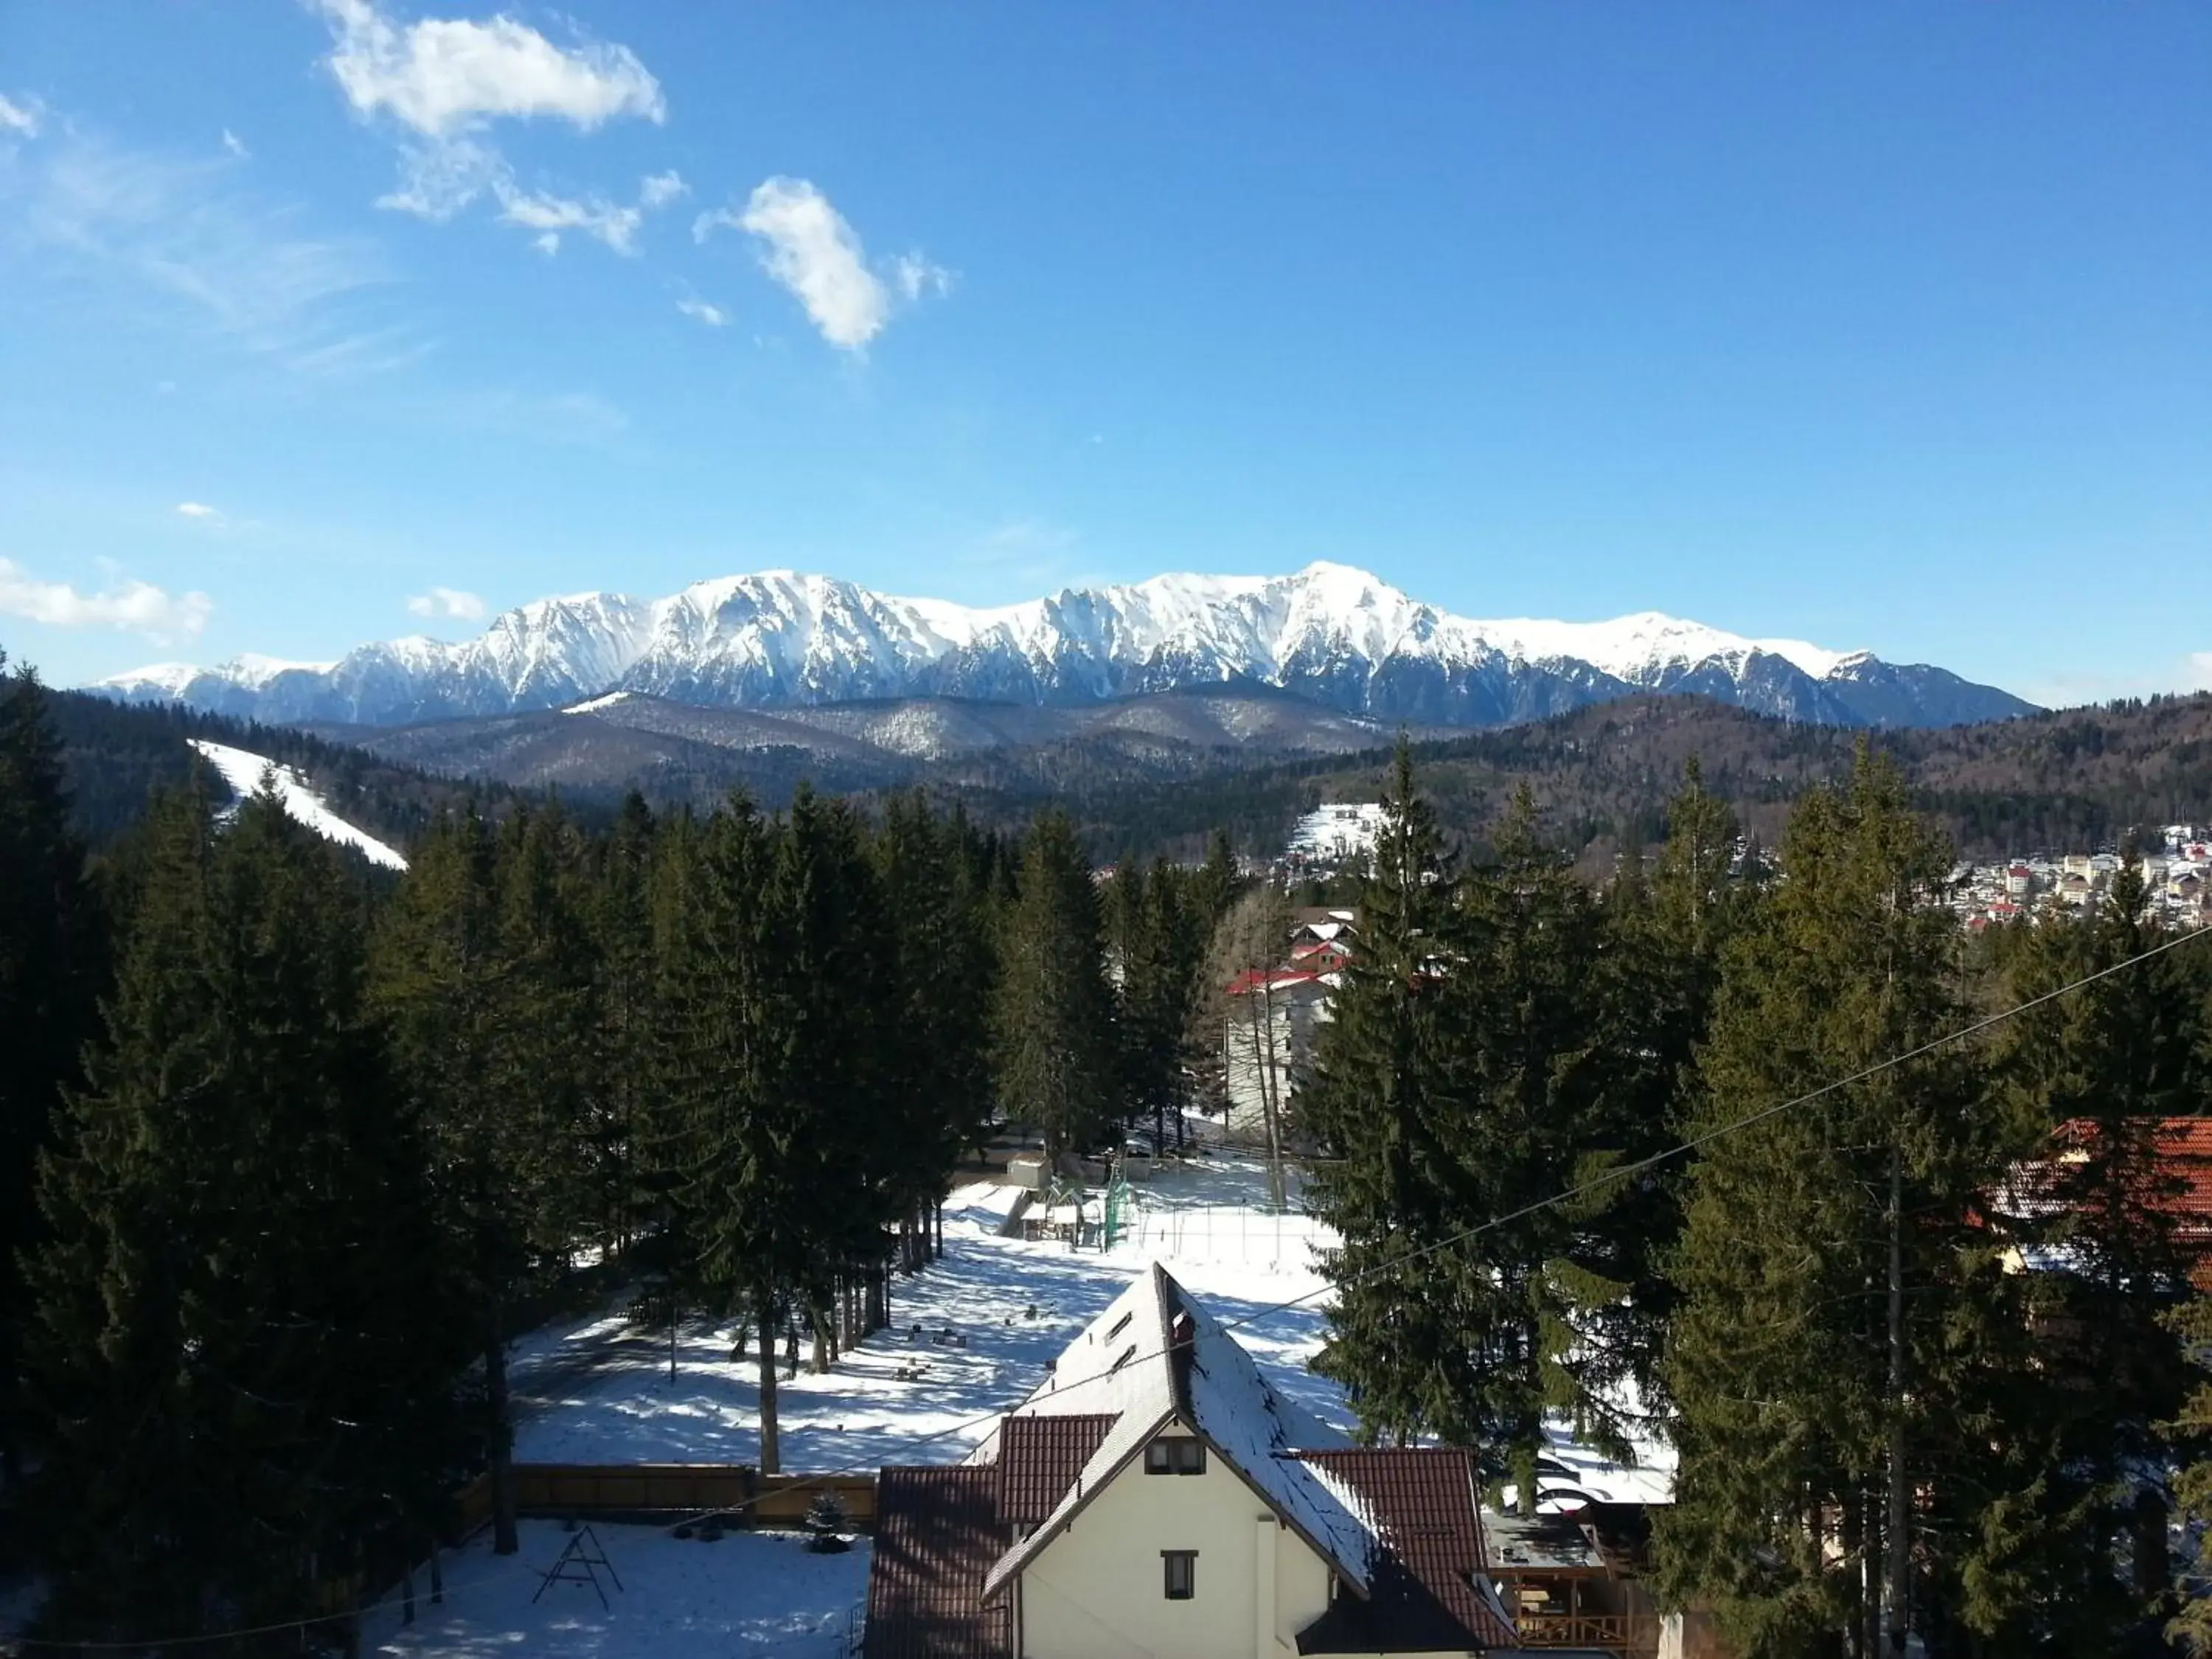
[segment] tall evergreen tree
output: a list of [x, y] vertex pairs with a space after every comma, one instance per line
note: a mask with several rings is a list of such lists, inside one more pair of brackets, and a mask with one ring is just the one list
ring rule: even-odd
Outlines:
[[21, 1346], [29, 1311], [21, 1262], [39, 1237], [33, 1176], [66, 1085], [79, 1079], [81, 1048], [94, 1035], [100, 937], [94, 897], [84, 877], [85, 853], [71, 833], [59, 752], [42, 686], [28, 669], [0, 674], [0, 1491], [13, 1486], [21, 1475], [23, 1425], [20, 1407]]
[[[2082, 921], [2049, 921], [2021, 940], [2007, 979], [2008, 1000], [2027, 1004], [2085, 978], [2081, 988], [2031, 1008], [2007, 1027], [1997, 1055], [2027, 1135], [2045, 1137], [2045, 1149], [2018, 1176], [2006, 1224], [2042, 1267], [2029, 1289], [2038, 1362], [2009, 1379], [2004, 1405], [2013, 1457], [2033, 1479], [1987, 1512], [1969, 1518], [1975, 1546], [1961, 1591], [2016, 1649], [2090, 1655], [2128, 1650], [2132, 1627], [2154, 1617], [2165, 1591], [2166, 1507], [2154, 1472], [2168, 1460], [2164, 1424], [2182, 1408], [2185, 1366], [2167, 1316], [2186, 1295], [2190, 1262], [2175, 1235], [2180, 1184], [2168, 1162], [2163, 1122], [2203, 1109], [2203, 1005], [2180, 958], [2166, 956], [2114, 972], [2160, 942], [2132, 846], [2100, 904]], [[2113, 1541], [2132, 1528], [2139, 1547], [2123, 1553]]]
[[892, 956], [892, 1007], [878, 1036], [887, 1046], [892, 1073], [899, 1081], [883, 1139], [905, 1266], [917, 1267], [930, 1244], [938, 1203], [961, 1152], [982, 1137], [991, 1111], [990, 1021], [995, 970], [987, 896], [970, 830], [963, 818], [939, 821], [919, 792], [890, 802], [874, 848]]
[[1437, 1008], [1441, 973], [1437, 927], [1446, 869], [1433, 813], [1416, 789], [1409, 745], [1401, 735], [1386, 787], [1370, 875], [1361, 891], [1361, 939], [1317, 1045], [1315, 1079], [1299, 1103], [1299, 1122], [1320, 1149], [1306, 1198], [1342, 1240], [1327, 1264], [1336, 1287], [1326, 1345], [1315, 1368], [1344, 1385], [1366, 1439], [1405, 1442], [1436, 1429], [1429, 1384], [1443, 1352], [1457, 1339], [1448, 1314], [1422, 1291], [1426, 1253], [1443, 1239], [1449, 1218], [1437, 1199], [1436, 1173], [1451, 1157], [1434, 1129], [1437, 1103], [1449, 1085]]
[[1124, 1098], [1132, 1118], [1150, 1118], [1157, 1146], [1166, 1144], [1172, 1118], [1179, 1145], [1189, 1085], [1185, 1058], [1185, 1033], [1199, 977], [1202, 934], [1194, 884], [1185, 873], [1160, 859], [1139, 878], [1133, 864], [1120, 951], [1121, 970], [1118, 1024], [1124, 1048]]
[[[1699, 763], [1692, 757], [1666, 815], [1668, 835], [1651, 861], [1626, 864], [1607, 896], [1601, 960], [1592, 989], [1594, 1025], [1601, 1048], [1602, 1124], [1590, 1136], [1627, 1164], [1641, 1164], [1672, 1145], [1692, 1113], [1697, 1050], [1710, 1025], [1724, 950], [1751, 920], [1760, 890], [1753, 873], [1735, 861], [1736, 823], [1727, 805], [1705, 788]], [[1577, 1315], [1577, 1323], [1607, 1355], [1620, 1378], [1632, 1381], [1649, 1413], [1662, 1412], [1665, 1390], [1658, 1358], [1675, 1299], [1667, 1261], [1679, 1235], [1684, 1165], [1671, 1162], [1601, 1189], [1589, 1239], [1610, 1259], [1601, 1284]]]
[[1901, 1654], [1908, 1629], [1985, 1624], [1952, 1589], [1964, 1551], [1958, 1535], [1941, 1536], [1971, 1494], [1986, 1508], [2003, 1492], [2002, 1448], [1992, 1450], [1995, 1401], [2007, 1372], [2026, 1364], [2020, 1288], [1998, 1266], [2002, 1240], [1985, 1222], [1985, 1205], [2023, 1144], [1975, 1058], [1952, 1047], [1837, 1088], [1802, 1107], [1730, 1125], [1925, 1045], [1964, 1023], [1953, 969], [1959, 931], [1942, 899], [1950, 849], [1910, 812], [1896, 769], [1863, 744], [1848, 788], [1809, 795], [1793, 814], [1783, 848], [1787, 879], [1725, 954], [1711, 1035], [1700, 1053], [1698, 1131], [1717, 1132], [1688, 1182], [1686, 1225], [1673, 1276], [1683, 1298], [1669, 1334], [1665, 1377], [1677, 1409], [1678, 1500], [1657, 1520], [1658, 1583], [1670, 1598], [1711, 1602], [1747, 1658], [1816, 1653]]
[[179, 796], [157, 807], [147, 884], [86, 1093], [72, 1099], [63, 1140], [44, 1162], [40, 1193], [51, 1237], [32, 1267], [40, 1313], [32, 1363], [46, 1421], [40, 1528], [53, 1591], [45, 1620], [53, 1633], [106, 1640], [270, 1623], [318, 1612], [323, 1583], [356, 1569], [372, 1533], [424, 1538], [457, 1468], [449, 1407], [461, 1354], [436, 1269], [440, 1245], [422, 1137], [386, 1079], [380, 1034], [365, 1014], [359, 896], [331, 850], [265, 793], [247, 801], [225, 834], [212, 836], [204, 799]]
[[495, 1552], [510, 1554], [519, 1547], [511, 1471], [512, 1429], [505, 1360], [514, 1307], [540, 1267], [533, 1224], [547, 1209], [532, 1182], [553, 1166], [540, 1138], [539, 1076], [531, 1065], [526, 1032], [535, 1026], [510, 970], [516, 942], [502, 927], [498, 848], [490, 827], [472, 810], [438, 819], [415, 849], [410, 869], [381, 915], [372, 944], [371, 1000], [387, 1026], [398, 1079], [432, 1138], [438, 1190], [460, 1281], [468, 1288], [483, 1362], [483, 1453], [491, 1477]]
[[1115, 1040], [1111, 994], [1105, 976], [1099, 904], [1092, 872], [1070, 820], [1060, 812], [1042, 814], [1030, 831], [1021, 866], [1018, 895], [1003, 926], [994, 1029], [995, 1073], [1000, 1101], [1010, 1118], [1040, 1125], [1051, 1158], [1087, 1143], [1114, 1115]]

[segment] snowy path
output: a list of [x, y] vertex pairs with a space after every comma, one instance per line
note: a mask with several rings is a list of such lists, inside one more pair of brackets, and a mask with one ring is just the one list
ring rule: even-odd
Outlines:
[[504, 1559], [493, 1556], [483, 1534], [446, 1563], [446, 1601], [432, 1607], [420, 1577], [416, 1623], [404, 1626], [396, 1599], [381, 1606], [366, 1620], [364, 1651], [416, 1659], [467, 1659], [518, 1653], [549, 1659], [679, 1659], [687, 1655], [716, 1656], [716, 1659], [842, 1659], [848, 1623], [865, 1596], [869, 1556], [866, 1540], [844, 1554], [814, 1555], [795, 1534], [735, 1532], [712, 1542], [679, 1539], [656, 1527], [594, 1523], [593, 1533], [623, 1588], [607, 1587], [605, 1608], [589, 1584], [562, 1581], [546, 1585], [543, 1576], [572, 1540], [556, 1521], [523, 1522], [520, 1553]]
[[[1226, 1159], [1162, 1172], [1153, 1188], [1139, 1194], [1146, 1214], [1138, 1236], [1108, 1254], [995, 1237], [1007, 1197], [1005, 1188], [966, 1187], [948, 1200], [944, 1259], [893, 1285], [892, 1325], [845, 1355], [828, 1376], [801, 1375], [779, 1389], [784, 1468], [817, 1473], [895, 1462], [956, 1462], [1043, 1376], [1045, 1364], [1151, 1261], [1157, 1258], [1229, 1322], [1295, 1297], [1313, 1295], [1313, 1301], [1237, 1331], [1278, 1387], [1328, 1421], [1347, 1423], [1340, 1390], [1304, 1370], [1321, 1340], [1321, 1280], [1310, 1257], [1311, 1223], [1263, 1212], [1258, 1166]], [[729, 1330], [696, 1324], [679, 1332], [678, 1378], [667, 1382], [665, 1344], [630, 1340], [620, 1319], [599, 1316], [522, 1344], [513, 1362], [517, 1395], [541, 1402], [518, 1430], [516, 1457], [531, 1462], [756, 1462], [757, 1395], [749, 1364], [731, 1361]], [[965, 1348], [936, 1346], [927, 1334], [949, 1328], [968, 1338]]]

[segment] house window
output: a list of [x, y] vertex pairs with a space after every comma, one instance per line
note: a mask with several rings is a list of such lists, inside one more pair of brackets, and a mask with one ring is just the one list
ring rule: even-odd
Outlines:
[[1184, 1550], [1162, 1551], [1164, 1577], [1164, 1596], [1170, 1600], [1189, 1600], [1194, 1597], [1194, 1581], [1197, 1552]]
[[1173, 1474], [1193, 1475], [1203, 1474], [1206, 1467], [1205, 1443], [1195, 1437], [1163, 1437], [1148, 1443], [1146, 1455], [1146, 1472], [1149, 1474]]

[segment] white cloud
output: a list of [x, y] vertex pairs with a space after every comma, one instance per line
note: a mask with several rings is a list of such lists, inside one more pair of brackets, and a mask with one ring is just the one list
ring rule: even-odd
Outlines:
[[331, 25], [336, 41], [327, 64], [353, 109], [364, 115], [386, 113], [423, 137], [441, 140], [479, 129], [495, 118], [554, 118], [586, 131], [625, 115], [663, 122], [666, 107], [658, 82], [628, 47], [585, 40], [566, 49], [513, 17], [500, 15], [483, 23], [465, 19], [423, 19], [402, 26], [385, 15], [371, 0], [319, 0], [319, 9]]
[[775, 176], [754, 189], [742, 212], [726, 208], [703, 212], [694, 223], [694, 238], [703, 242], [717, 228], [741, 228], [765, 243], [761, 264], [773, 278], [798, 297], [824, 339], [842, 349], [858, 351], [881, 331], [892, 314], [894, 294], [910, 302], [928, 291], [944, 292], [950, 276], [915, 253], [896, 261], [890, 285], [868, 267], [860, 237], [811, 181]]
[[42, 125], [43, 106], [37, 100], [27, 98], [17, 102], [0, 94], [0, 132], [13, 133], [27, 138], [37, 137]]
[[557, 253], [562, 232], [577, 231], [630, 254], [643, 217], [686, 192], [681, 176], [672, 170], [644, 179], [636, 205], [623, 206], [594, 191], [576, 197], [524, 186], [485, 131], [495, 119], [550, 118], [587, 132], [616, 118], [664, 121], [666, 108], [658, 82], [629, 47], [584, 40], [564, 48], [512, 16], [394, 22], [371, 0], [311, 0], [331, 26], [334, 44], [327, 65], [351, 107], [362, 117], [393, 121], [402, 131], [400, 181], [377, 205], [442, 222], [484, 196], [497, 203], [501, 222], [533, 234], [531, 245], [543, 254]]
[[124, 580], [98, 593], [82, 593], [68, 583], [39, 581], [10, 560], [0, 557], [0, 613], [60, 628], [113, 628], [164, 641], [200, 634], [213, 608], [206, 594], [196, 591], [177, 595], [141, 580]]
[[201, 502], [187, 501], [177, 504], [174, 510], [178, 514], [198, 520], [215, 520], [222, 516], [216, 507]]
[[677, 172], [672, 170], [649, 176], [641, 180], [640, 206], [647, 210], [658, 210], [690, 193], [690, 187]]
[[917, 252], [900, 256], [894, 263], [893, 275], [900, 293], [909, 304], [930, 295], [942, 295], [950, 292], [953, 279], [951, 272]]
[[627, 254], [635, 252], [635, 237], [644, 219], [642, 208], [617, 206], [601, 198], [580, 201], [538, 192], [528, 192], [510, 186], [495, 190], [501, 205], [500, 222], [525, 229], [556, 235], [555, 247], [545, 247], [542, 234], [536, 242], [543, 252], [557, 251], [557, 234], [575, 229], [599, 240], [614, 251]]
[[645, 178], [635, 205], [623, 206], [596, 194], [578, 199], [523, 187], [498, 151], [470, 138], [441, 143], [409, 146], [403, 150], [401, 185], [378, 200], [377, 205], [443, 222], [483, 196], [498, 204], [500, 222], [535, 233], [532, 243], [541, 253], [556, 253], [562, 232], [574, 230], [590, 235], [620, 254], [635, 254], [636, 236], [647, 214], [682, 193], [681, 180], [672, 173]]
[[44, 286], [58, 308], [95, 305], [98, 326], [138, 322], [173, 328], [312, 373], [356, 372], [391, 366], [416, 354], [411, 332], [392, 319], [383, 292], [391, 277], [380, 249], [361, 239], [315, 232], [299, 203], [268, 194], [225, 157], [124, 149], [98, 133], [64, 122], [53, 137], [0, 170], [0, 284], [20, 307]]
[[485, 602], [473, 592], [434, 585], [427, 592], [409, 598], [406, 603], [409, 612], [421, 617], [473, 620], [483, 617], [486, 611]]
[[245, 143], [230, 130], [225, 127], [221, 132], [221, 141], [225, 150], [237, 159], [243, 160], [251, 159], [251, 151]]
[[710, 327], [719, 328], [727, 325], [730, 319], [727, 314], [715, 305], [689, 296], [677, 300], [677, 309], [684, 315], [693, 319]]

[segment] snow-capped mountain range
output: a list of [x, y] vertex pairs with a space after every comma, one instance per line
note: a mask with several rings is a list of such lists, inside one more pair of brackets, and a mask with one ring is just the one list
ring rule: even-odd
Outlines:
[[1044, 599], [992, 609], [885, 595], [841, 580], [781, 570], [710, 580], [658, 600], [598, 592], [539, 599], [500, 615], [477, 638], [452, 644], [417, 636], [359, 647], [335, 663], [300, 663], [252, 654], [212, 668], [164, 664], [101, 680], [93, 689], [132, 701], [173, 701], [266, 722], [390, 726], [561, 708], [624, 690], [708, 707], [769, 708], [930, 696], [1060, 706], [1151, 692], [1243, 683], [1279, 688], [1351, 714], [1431, 725], [1480, 726], [1514, 723], [1639, 690], [1697, 692], [1786, 718], [1850, 726], [1940, 726], [2010, 716], [2033, 706], [1936, 667], [1888, 665], [1868, 652], [1836, 652], [1799, 641], [1751, 639], [1649, 611], [1599, 623], [1469, 619], [1445, 614], [1353, 568], [1319, 562], [1286, 577], [1164, 575], [1131, 585], [1066, 589]]

